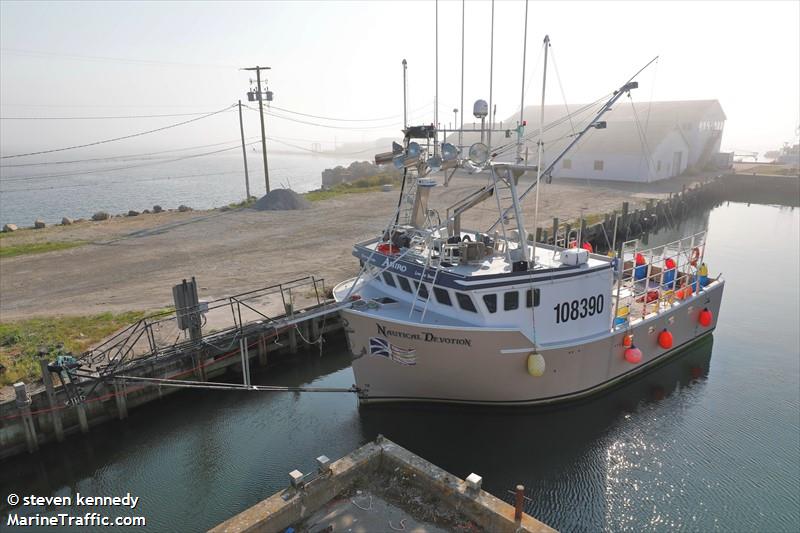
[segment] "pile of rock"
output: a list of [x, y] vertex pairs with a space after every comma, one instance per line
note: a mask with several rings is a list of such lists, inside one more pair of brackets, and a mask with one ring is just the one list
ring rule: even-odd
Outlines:
[[311, 203], [307, 200], [295, 192], [289, 189], [275, 189], [255, 202], [252, 206], [258, 210], [290, 210], [307, 209], [311, 207]]

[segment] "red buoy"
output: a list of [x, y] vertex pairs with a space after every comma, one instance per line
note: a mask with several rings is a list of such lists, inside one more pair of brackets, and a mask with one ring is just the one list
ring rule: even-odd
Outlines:
[[624, 357], [627, 362], [631, 364], [637, 364], [641, 362], [642, 358], [642, 353], [639, 349], [632, 345], [624, 351]]
[[629, 334], [625, 334], [623, 338], [623, 346], [627, 348], [632, 347], [633, 343], [633, 335]]
[[590, 242], [584, 242], [582, 246], [582, 248], [586, 250], [590, 253], [593, 253], [593, 248]]
[[661, 347], [665, 349], [671, 348], [673, 344], [673, 337], [671, 333], [666, 328], [659, 333], [658, 338], [658, 342]]
[[713, 319], [713, 315], [711, 311], [705, 308], [698, 314], [698, 322], [704, 327], [709, 327], [711, 324]]
[[665, 265], [666, 269], [673, 269], [677, 266], [676, 265], [675, 261], [671, 258], [667, 258], [665, 261]]
[[641, 253], [637, 253], [635, 257], [635, 262], [636, 266], [641, 266], [646, 264], [646, 261], [644, 257]]

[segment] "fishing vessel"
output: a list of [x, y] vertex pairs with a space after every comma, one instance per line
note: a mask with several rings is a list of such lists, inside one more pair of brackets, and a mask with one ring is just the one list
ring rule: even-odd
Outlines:
[[[602, 117], [623, 96], [639, 86], [632, 78], [618, 88], [564, 150], [544, 166], [542, 142], [538, 142], [538, 163], [530, 166], [523, 156], [525, 122], [520, 115], [516, 143], [492, 150], [481, 141], [464, 148], [442, 139], [434, 126], [405, 126], [403, 144], [395, 143], [391, 152], [376, 155], [376, 163], [392, 162], [405, 171], [398, 204], [386, 227], [375, 238], [355, 244], [353, 254], [363, 266], [358, 276], [334, 287], [334, 298], [343, 303], [342, 314], [361, 402], [436, 402], [502, 405], [532, 405], [571, 400], [601, 391], [633, 376], [712, 332], [717, 322], [724, 285], [721, 276], [711, 277], [704, 262], [707, 237], [705, 231], [653, 248], [644, 248], [637, 240], [612, 245], [608, 255], [594, 253], [584, 247], [580, 233], [555, 235], [552, 243], [538, 242], [525, 224], [522, 200], [548, 180], [554, 167], [590, 129], [604, 129]], [[442, 211], [431, 208], [431, 190], [449, 185], [457, 170], [487, 177], [480, 186]], [[462, 228], [461, 221], [471, 210], [489, 205], [496, 210], [496, 221], [484, 228]], [[486, 112], [485, 102], [477, 101], [476, 116]], [[500, 153], [512, 153], [512, 161], [502, 161]], [[526, 188], [522, 176], [536, 176]], [[538, 140], [546, 130], [540, 118]]]

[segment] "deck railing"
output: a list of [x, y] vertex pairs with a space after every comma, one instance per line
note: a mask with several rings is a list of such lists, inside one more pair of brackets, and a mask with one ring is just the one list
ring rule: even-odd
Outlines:
[[662, 245], [645, 249], [641, 248], [638, 240], [627, 241], [623, 244], [616, 271], [616, 279], [614, 311], [612, 318], [612, 329], [626, 329], [632, 324], [653, 315], [666, 311], [674, 305], [704, 290], [707, 273], [703, 264], [707, 233], [703, 231]]

